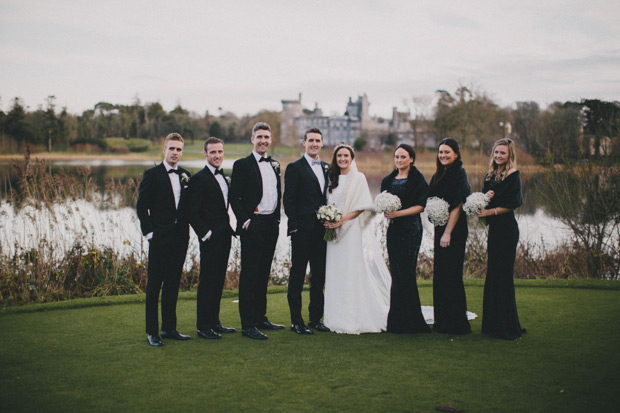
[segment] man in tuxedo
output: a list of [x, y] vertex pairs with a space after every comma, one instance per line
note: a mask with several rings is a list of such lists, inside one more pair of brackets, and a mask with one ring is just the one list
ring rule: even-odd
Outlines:
[[221, 339], [221, 333], [233, 333], [236, 329], [222, 326], [219, 318], [221, 297], [227, 269], [233, 231], [230, 225], [228, 211], [228, 201], [229, 185], [226, 177], [221, 167], [224, 154], [223, 140], [210, 136], [204, 143], [204, 152], [207, 162], [205, 168], [197, 173], [192, 177], [188, 192], [190, 215], [190, 224], [198, 236], [200, 248], [200, 268], [199, 283], [197, 295], [197, 324], [198, 336], [207, 339]]
[[285, 174], [285, 189], [283, 197], [284, 208], [288, 219], [288, 233], [291, 237], [292, 249], [292, 260], [287, 295], [291, 317], [291, 330], [298, 334], [309, 335], [314, 333], [305, 324], [301, 313], [302, 303], [302, 291], [308, 263], [310, 263], [310, 285], [309, 326], [321, 332], [331, 331], [320, 321], [323, 315], [326, 256], [326, 243], [324, 239], [325, 228], [315, 215], [319, 207], [326, 204], [326, 194], [328, 182], [328, 164], [320, 160], [319, 153], [323, 145], [322, 132], [317, 128], [310, 128], [304, 133], [303, 144], [306, 152], [300, 159], [288, 165]]
[[266, 316], [267, 299], [266, 295], [271, 266], [279, 233], [281, 184], [280, 179], [280, 164], [266, 155], [272, 141], [270, 125], [260, 122], [253, 126], [251, 140], [255, 149], [248, 157], [237, 160], [233, 166], [230, 194], [230, 203], [237, 219], [237, 232], [240, 236], [241, 246], [241, 270], [239, 280], [239, 308], [243, 335], [253, 339], [264, 340], [268, 337], [258, 329], [283, 330], [283, 325], [271, 323]]
[[[177, 332], [176, 306], [181, 276], [189, 241], [189, 226], [187, 214], [187, 196], [186, 191], [190, 178], [190, 172], [177, 166], [183, 152], [184, 141], [179, 133], [171, 133], [166, 137], [163, 150], [165, 161], [145, 172], [139, 186], [139, 193], [137, 203], [137, 213], [143, 234], [149, 242], [149, 251], [148, 278], [146, 292], [146, 331], [149, 344], [153, 346], [163, 346], [162, 338], [180, 340], [187, 340], [191, 337]], [[161, 302], [162, 326], [160, 339], [158, 324], [158, 304], [160, 289], [162, 293]]]

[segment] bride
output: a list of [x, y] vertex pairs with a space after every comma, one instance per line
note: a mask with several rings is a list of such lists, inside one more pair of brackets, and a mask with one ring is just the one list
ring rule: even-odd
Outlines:
[[337, 240], [327, 243], [324, 324], [337, 333], [355, 334], [385, 331], [390, 303], [391, 278], [369, 221], [374, 213], [374, 206], [365, 175], [358, 171], [354, 160], [355, 154], [352, 146], [346, 143], [341, 143], [336, 146], [329, 172], [328, 203], [335, 204], [343, 213], [342, 219], [335, 223], [325, 223], [326, 228], [336, 228]]

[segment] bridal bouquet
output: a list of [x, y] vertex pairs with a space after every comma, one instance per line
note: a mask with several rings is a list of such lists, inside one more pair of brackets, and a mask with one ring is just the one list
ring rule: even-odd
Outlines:
[[449, 217], [449, 204], [444, 200], [440, 198], [436, 197], [430, 197], [427, 201], [425, 209], [427, 213], [429, 219], [434, 226], [442, 226], [447, 224]]
[[[317, 218], [322, 222], [332, 222], [330, 223], [339, 222], [342, 217], [342, 212], [336, 205], [332, 204], [327, 204], [329, 205], [324, 205], [319, 208], [316, 213]], [[326, 241], [333, 241], [337, 239], [335, 229], [330, 228], [326, 228], [324, 239]]]
[[490, 200], [487, 195], [481, 192], [476, 192], [471, 194], [467, 197], [465, 202], [463, 206], [463, 209], [467, 215], [477, 216], [479, 212], [489, 204]]
[[402, 205], [399, 197], [386, 191], [384, 191], [377, 195], [374, 201], [375, 211], [378, 213], [392, 212], [400, 209]]

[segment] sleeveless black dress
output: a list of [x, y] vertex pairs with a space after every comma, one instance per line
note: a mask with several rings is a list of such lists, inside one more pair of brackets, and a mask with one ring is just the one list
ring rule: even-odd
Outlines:
[[[463, 281], [463, 269], [468, 231], [466, 214], [462, 210], [451, 234], [451, 241], [449, 246], [445, 248], [440, 246], [440, 240], [447, 226], [436, 226], [434, 237], [434, 275], [433, 279], [434, 323], [433, 330], [440, 333], [449, 334], [467, 334], [471, 332], [471, 327], [466, 314], [467, 308], [465, 291]], [[453, 165], [449, 167], [444, 176], [437, 182], [431, 183], [429, 190], [429, 197], [435, 196], [443, 199], [448, 202], [450, 212], [464, 201], [470, 193], [470, 186], [468, 182], [467, 175], [459, 159]]]
[[[387, 233], [387, 247], [392, 280], [390, 302], [390, 307], [387, 324], [387, 331], [393, 333], [418, 333], [431, 331], [423, 316], [416, 280], [416, 269], [423, 231], [419, 213], [418, 215], [402, 217], [391, 220]], [[395, 179], [398, 169], [382, 180], [381, 191], [387, 191], [399, 197], [402, 205], [401, 209], [406, 209], [415, 205], [426, 206], [428, 186], [423, 176], [413, 165], [406, 179]]]
[[[484, 290], [482, 326], [482, 332], [490, 336], [510, 340], [520, 337], [525, 330], [521, 328], [517, 312], [514, 282], [514, 266], [519, 235], [519, 229], [513, 211], [509, 213], [485, 217], [489, 226], [488, 237], [488, 267]], [[482, 192], [494, 191], [495, 195], [486, 208], [491, 209], [498, 207], [514, 209], [523, 204], [520, 173], [517, 171], [506, 177], [503, 181], [485, 180]]]

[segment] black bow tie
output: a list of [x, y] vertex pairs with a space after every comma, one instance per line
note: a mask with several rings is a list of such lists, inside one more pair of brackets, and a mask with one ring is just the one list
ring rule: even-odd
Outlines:
[[215, 169], [214, 171], [214, 175], [222, 174], [220, 175], [224, 176], [223, 171], [220, 169]]
[[271, 157], [261, 157], [259, 161], [260, 162], [269, 162], [271, 161]]
[[175, 173], [179, 175], [182, 173], [177, 169], [174, 169], [172, 168], [168, 170], [168, 174]]

